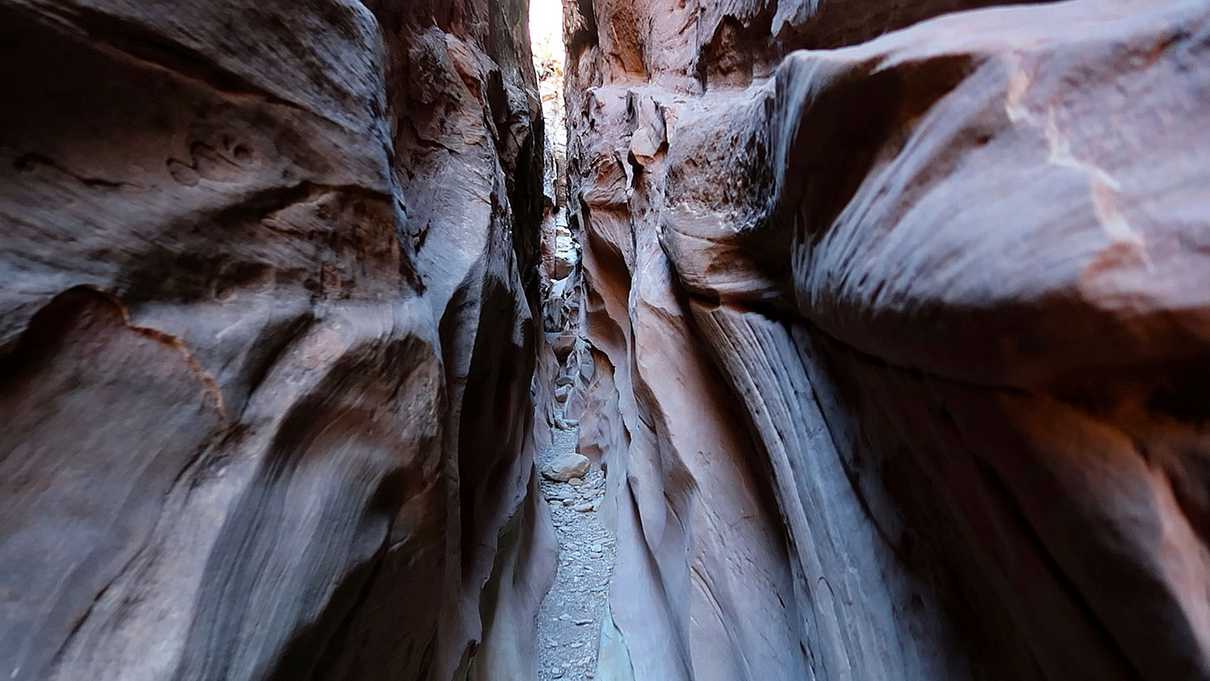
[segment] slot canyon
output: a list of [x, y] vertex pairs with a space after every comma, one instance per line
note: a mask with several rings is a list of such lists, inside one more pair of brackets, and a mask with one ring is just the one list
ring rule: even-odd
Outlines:
[[0, 679], [19, 681], [1134, 681], [1210, 680], [1210, 4], [1201, 0], [239, 0], [0, 0], [0, 244]]

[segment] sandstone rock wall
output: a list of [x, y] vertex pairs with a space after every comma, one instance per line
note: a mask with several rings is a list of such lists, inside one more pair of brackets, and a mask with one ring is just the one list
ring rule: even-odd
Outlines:
[[979, 2], [673, 2], [669, 0], [567, 0], [569, 164], [573, 229], [582, 231], [588, 336], [596, 368], [581, 429], [581, 450], [601, 447], [610, 472], [606, 509], [619, 541], [599, 678], [614, 681], [774, 679], [1169, 679], [1210, 677], [1205, 461], [1210, 454], [1210, 225], [1204, 145], [1210, 118], [1210, 13], [1203, 2], [1099, 1], [978, 9]]
[[8, 97], [0, 118], [0, 603], [0, 676], [33, 680], [534, 678], [531, 622], [550, 575], [550, 523], [533, 502], [530, 378], [536, 357], [538, 227], [542, 209], [542, 133], [522, 0], [166, 2], [8, 0], [0, 4], [0, 84]]

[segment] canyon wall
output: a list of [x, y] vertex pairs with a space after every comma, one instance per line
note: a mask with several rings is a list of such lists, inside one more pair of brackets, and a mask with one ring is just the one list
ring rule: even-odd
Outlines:
[[634, 681], [809, 679], [1210, 679], [1210, 524], [1210, 209], [1210, 162], [1202, 152], [1210, 125], [1210, 12], [1203, 1], [1093, 0], [986, 9], [977, 1], [567, 0], [570, 224], [584, 245], [586, 332], [593, 365], [581, 422], [581, 449], [602, 451], [610, 478], [605, 513], [619, 540], [597, 680]]
[[533, 501], [531, 377], [537, 355], [538, 233], [542, 212], [542, 126], [526, 26], [527, 0], [333, 0], [170, 2], [6, 0], [0, 3], [0, 85], [9, 96], [0, 116], [0, 603], [0, 677], [22, 680], [533, 679], [532, 620], [551, 574], [550, 522]]

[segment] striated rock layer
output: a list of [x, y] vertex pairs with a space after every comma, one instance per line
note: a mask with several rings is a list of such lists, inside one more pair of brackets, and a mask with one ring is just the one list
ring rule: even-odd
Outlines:
[[0, 83], [10, 99], [0, 114], [0, 521], [0, 676], [12, 680], [533, 679], [532, 619], [551, 573], [551, 531], [534, 501], [530, 381], [537, 354], [537, 239], [542, 210], [542, 131], [522, 0], [171, 2], [5, 0], [0, 5]]
[[567, 0], [569, 165], [573, 231], [581, 232], [588, 341], [594, 367], [581, 426], [581, 450], [601, 448], [610, 473], [606, 512], [619, 544], [597, 679], [628, 681], [808, 679], [1186, 679], [1210, 677], [1210, 602], [1206, 598], [1210, 468], [1210, 164], [1202, 150], [1210, 124], [1210, 10], [1198, 0], [1128, 0], [978, 9], [979, 2]]

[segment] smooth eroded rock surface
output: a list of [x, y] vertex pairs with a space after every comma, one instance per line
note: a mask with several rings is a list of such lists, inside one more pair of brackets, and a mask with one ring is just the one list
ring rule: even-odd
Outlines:
[[617, 558], [598, 678], [613, 681], [773, 679], [1166, 679], [1210, 676], [1210, 612], [1207, 608], [1206, 458], [1210, 455], [1210, 215], [1206, 204], [1210, 165], [1202, 152], [1210, 119], [1210, 15], [1204, 3], [1178, 0], [1068, 3], [979, 9], [980, 3], [610, 1], [568, 4], [571, 225], [583, 242], [587, 338], [595, 365], [580, 423], [581, 452], [602, 451], [610, 473], [604, 513], [617, 535]]
[[513, 623], [532, 620], [553, 569], [553, 538], [548, 517], [537, 506], [532, 453], [530, 380], [537, 354], [537, 240], [542, 208], [542, 126], [525, 22], [527, 3], [518, 0], [229, 2], [11, 1], [0, 3], [0, 84], [13, 102], [0, 112], [0, 525], [0, 676], [11, 679], [136, 680], [534, 678], [533, 630]]

